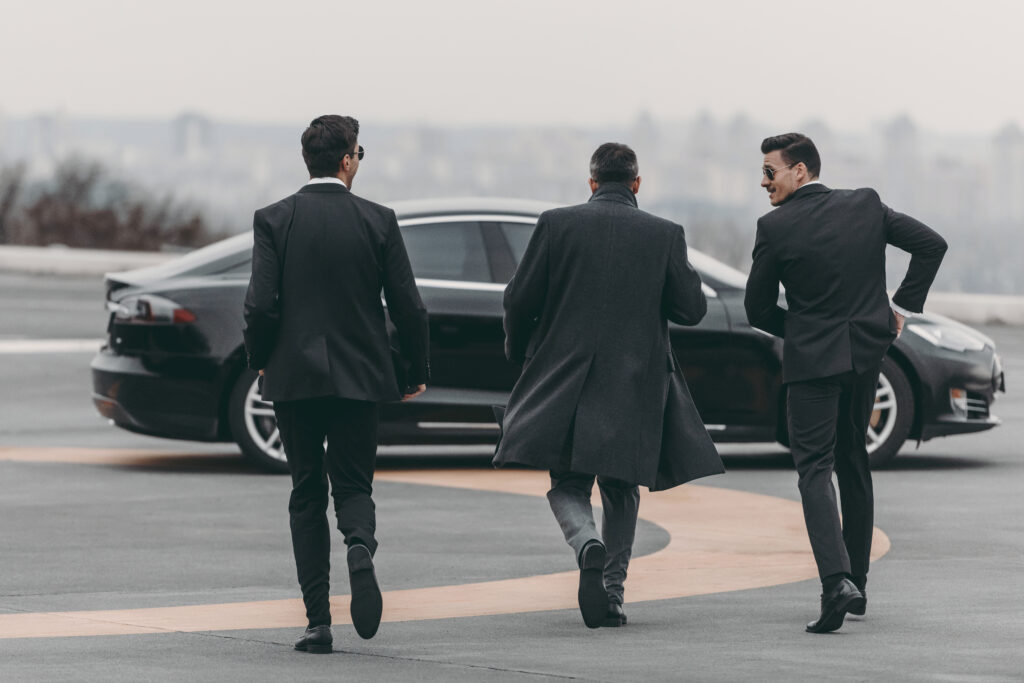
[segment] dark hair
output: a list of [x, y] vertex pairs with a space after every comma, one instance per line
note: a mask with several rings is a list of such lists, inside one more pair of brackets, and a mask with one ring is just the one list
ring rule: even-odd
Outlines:
[[334, 115], [324, 115], [314, 119], [301, 136], [302, 155], [311, 177], [329, 177], [336, 176], [345, 155], [353, 152], [358, 138], [359, 124], [353, 117]]
[[590, 166], [590, 177], [598, 184], [606, 182], [617, 182], [630, 183], [637, 178], [639, 174], [637, 158], [635, 152], [626, 145], [618, 143], [606, 143], [598, 147], [591, 157]]
[[808, 137], [800, 133], [789, 133], [764, 139], [761, 145], [762, 155], [780, 149], [783, 160], [788, 164], [804, 163], [811, 177], [816, 178], [820, 175], [821, 162], [819, 154], [812, 140]]

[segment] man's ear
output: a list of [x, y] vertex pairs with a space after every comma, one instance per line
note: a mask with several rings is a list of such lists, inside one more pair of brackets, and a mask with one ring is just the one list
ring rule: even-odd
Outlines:
[[599, 185], [593, 178], [588, 178], [588, 181], [592, 194], [598, 189]]
[[640, 187], [642, 178], [638, 175], [631, 185], [631, 189], [634, 194], [638, 194]]

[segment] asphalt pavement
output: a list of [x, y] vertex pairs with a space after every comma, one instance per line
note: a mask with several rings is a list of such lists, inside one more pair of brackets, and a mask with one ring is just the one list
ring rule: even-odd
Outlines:
[[[255, 628], [132, 635], [0, 639], [0, 681], [525, 680], [904, 680], [981, 681], [1024, 680], [1024, 619], [1019, 610], [1024, 559], [1024, 429], [1024, 403], [1015, 387], [1024, 375], [1024, 328], [987, 327], [1003, 357], [1009, 391], [992, 409], [1005, 423], [989, 432], [908, 445], [893, 468], [875, 473], [876, 525], [888, 535], [892, 548], [871, 568], [867, 617], [850, 620], [836, 635], [805, 635], [802, 624], [816, 615], [819, 586], [815, 580], [671, 599], [630, 602], [630, 583], [626, 584], [628, 627], [588, 631], [572, 608], [530, 612], [532, 596], [499, 615], [386, 622], [375, 639], [362, 642], [347, 624], [336, 625], [334, 656], [305, 655], [291, 651], [297, 628]], [[233, 447], [146, 438], [111, 427], [96, 414], [89, 399], [88, 351], [0, 353], [0, 530], [0, 615], [209, 605], [298, 598], [287, 523], [288, 477], [262, 474], [242, 461]], [[420, 485], [383, 479], [376, 486], [381, 546], [377, 558], [378, 575], [385, 591], [465, 584], [572, 571], [573, 561], [542, 497]], [[101, 339], [105, 324], [101, 284], [96, 280], [0, 275], [0, 341]], [[772, 444], [723, 446], [728, 473], [700, 484], [798, 502], [795, 476], [785, 451]], [[392, 455], [381, 459], [381, 469], [392, 474], [424, 466], [445, 472], [489, 471], [488, 457]], [[635, 556], [649, 556], [673, 542], [663, 525], [642, 521]], [[333, 595], [348, 593], [340, 535], [335, 534]], [[159, 453], [98, 464], [75, 449], [119, 453], [145, 450]], [[35, 462], [4, 459], [13, 452], [41, 454]], [[711, 521], [695, 513], [690, 521], [696, 533]], [[69, 449], [50, 459], [53, 446]]]

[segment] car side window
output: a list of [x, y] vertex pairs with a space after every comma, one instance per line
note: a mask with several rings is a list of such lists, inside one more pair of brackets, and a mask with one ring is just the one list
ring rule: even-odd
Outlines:
[[534, 223], [512, 223], [506, 222], [501, 224], [502, 230], [508, 242], [517, 265], [521, 261], [533, 232], [535, 227]]
[[453, 222], [407, 225], [402, 227], [402, 235], [414, 274], [418, 278], [479, 282], [490, 282], [491, 278], [483, 239], [478, 222], [467, 222]]

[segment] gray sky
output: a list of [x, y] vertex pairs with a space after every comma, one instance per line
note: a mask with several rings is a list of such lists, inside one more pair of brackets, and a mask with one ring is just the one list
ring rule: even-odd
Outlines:
[[861, 130], [898, 114], [907, 114], [924, 127], [942, 132], [989, 132], [1011, 120], [1024, 126], [1024, 3], [1019, 0], [861, 0], [841, 3], [830, 0], [575, 1], [404, 0], [367, 2], [258, 0], [180, 0], [165, 3], [119, 0], [0, 0], [0, 112], [11, 117], [61, 109], [72, 116], [167, 118], [188, 109], [235, 121], [304, 123], [320, 113], [347, 113], [367, 122], [423, 122], [447, 124], [624, 124], [645, 109], [659, 120], [691, 117], [703, 109], [721, 117], [741, 113], [786, 130], [815, 117], [843, 130]]

